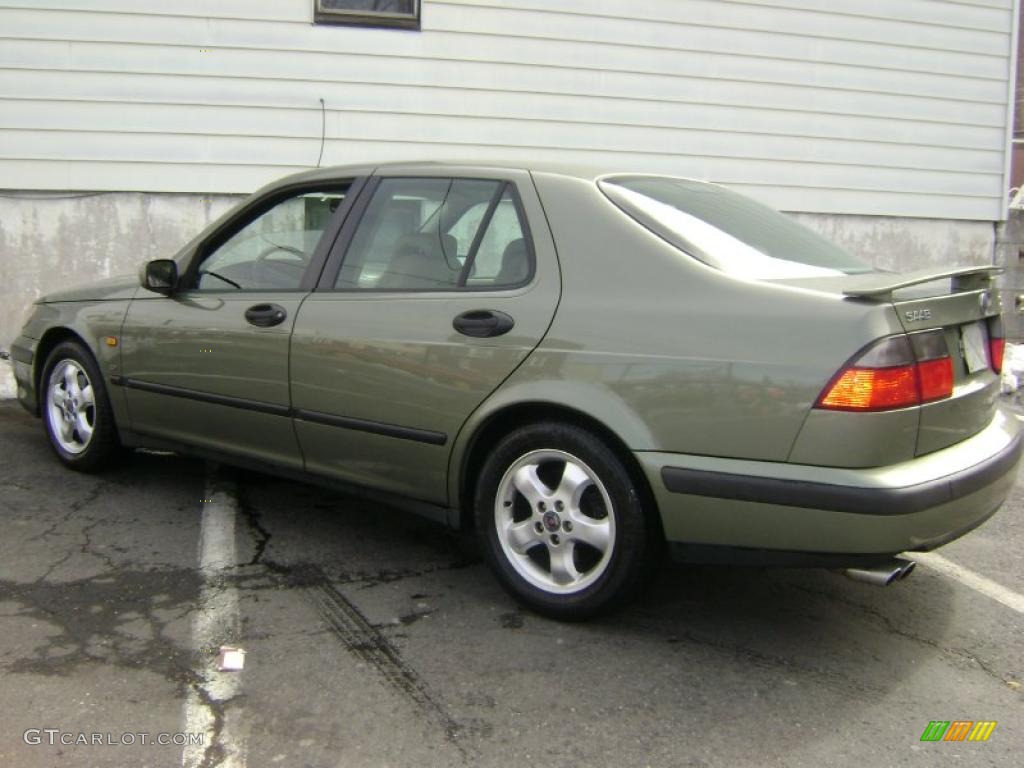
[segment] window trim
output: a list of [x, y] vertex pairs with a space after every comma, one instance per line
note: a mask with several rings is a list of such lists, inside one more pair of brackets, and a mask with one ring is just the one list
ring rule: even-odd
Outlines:
[[[536, 254], [529, 220], [515, 181], [507, 178], [476, 176], [432, 176], [409, 175], [375, 176], [369, 179], [360, 191], [359, 198], [341, 228], [315, 289], [316, 293], [332, 293], [352, 295], [393, 295], [454, 296], [465, 294], [506, 293], [522, 289], [534, 282], [537, 270]], [[496, 182], [501, 192], [510, 192], [515, 206], [527, 252], [528, 268], [526, 277], [518, 283], [500, 286], [455, 286], [451, 288], [426, 290], [418, 288], [397, 289], [365, 288], [339, 288], [335, 284], [358, 228], [381, 183], [387, 180], [408, 180], [417, 181], [426, 179], [445, 181], [477, 181]]]
[[[287, 293], [310, 292], [314, 288], [333, 245], [343, 224], [365, 184], [365, 177], [356, 177], [349, 179], [340, 179], [317, 183], [307, 181], [276, 189], [267, 195], [249, 202], [232, 217], [200, 243], [193, 252], [187, 268], [179, 279], [180, 288], [175, 292], [208, 295], [218, 293], [228, 294]], [[284, 288], [200, 289], [197, 284], [198, 273], [202, 263], [236, 234], [280, 203], [303, 194], [319, 192], [339, 191], [346, 190], [344, 199], [329, 221], [312, 253], [310, 260], [297, 288]]]
[[414, 8], [412, 14], [400, 13], [337, 9], [324, 9], [321, 0], [313, 0], [314, 23], [339, 26], [351, 26], [404, 29], [417, 31], [421, 29], [421, 12], [422, 4], [421, 0], [413, 0]]
[[[456, 290], [465, 288], [479, 249], [490, 226], [496, 210], [509, 185], [508, 182], [500, 182], [490, 200], [478, 226], [461, 270], [456, 282]], [[520, 223], [520, 230], [522, 233], [522, 227]]]

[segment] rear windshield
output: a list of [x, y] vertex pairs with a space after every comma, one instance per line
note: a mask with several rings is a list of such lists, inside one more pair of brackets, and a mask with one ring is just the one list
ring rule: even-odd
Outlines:
[[729, 273], [752, 279], [774, 279], [830, 276], [871, 272], [873, 268], [791, 218], [751, 199], [715, 184], [665, 177], [622, 176], [604, 179], [599, 183], [602, 190], [618, 207], [647, 228], [700, 261]]

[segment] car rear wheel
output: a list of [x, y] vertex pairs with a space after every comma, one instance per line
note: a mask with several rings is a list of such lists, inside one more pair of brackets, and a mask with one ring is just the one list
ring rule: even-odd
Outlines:
[[53, 349], [47, 359], [40, 382], [43, 422], [49, 442], [60, 460], [70, 468], [82, 471], [97, 471], [107, 464], [118, 447], [118, 439], [111, 409], [101, 374], [90, 352], [78, 342], [63, 342]]
[[476, 491], [475, 504], [477, 529], [485, 555], [503, 586], [516, 598], [543, 614], [561, 619], [581, 620], [612, 607], [635, 590], [649, 570], [649, 537], [638, 490], [623, 463], [601, 440], [577, 426], [557, 423], [541, 423], [521, 427], [500, 441], [484, 464]]

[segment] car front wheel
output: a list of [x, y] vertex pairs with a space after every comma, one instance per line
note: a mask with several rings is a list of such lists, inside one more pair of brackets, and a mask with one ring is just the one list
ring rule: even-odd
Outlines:
[[638, 491], [627, 469], [613, 451], [591, 433], [571, 424], [542, 423], [525, 426], [504, 437], [493, 450], [481, 472], [475, 499], [477, 529], [485, 555], [503, 586], [515, 597], [541, 613], [558, 619], [581, 620], [612, 607], [635, 590], [649, 570], [649, 536]]
[[97, 471], [107, 463], [118, 446], [118, 440], [111, 410], [101, 374], [89, 351], [78, 342], [63, 342], [55, 347], [48, 357], [40, 380], [43, 421], [48, 439], [59, 459], [70, 468], [83, 471]]

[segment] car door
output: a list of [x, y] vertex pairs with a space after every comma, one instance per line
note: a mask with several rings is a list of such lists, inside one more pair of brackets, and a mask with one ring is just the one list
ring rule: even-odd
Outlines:
[[299, 468], [303, 464], [291, 421], [288, 374], [289, 339], [301, 302], [313, 286], [347, 209], [345, 202], [352, 183], [320, 184], [275, 193], [248, 206], [200, 246], [171, 296], [148, 294], [131, 302], [122, 333], [123, 382], [133, 431], [205, 448]]
[[448, 461], [455, 437], [472, 411], [519, 366], [547, 332], [561, 289], [554, 247], [528, 172], [478, 173], [458, 178], [420, 169], [373, 178], [347, 221], [316, 289], [302, 306], [292, 335], [291, 378], [296, 431], [309, 471], [433, 503], [447, 503], [446, 481]]

